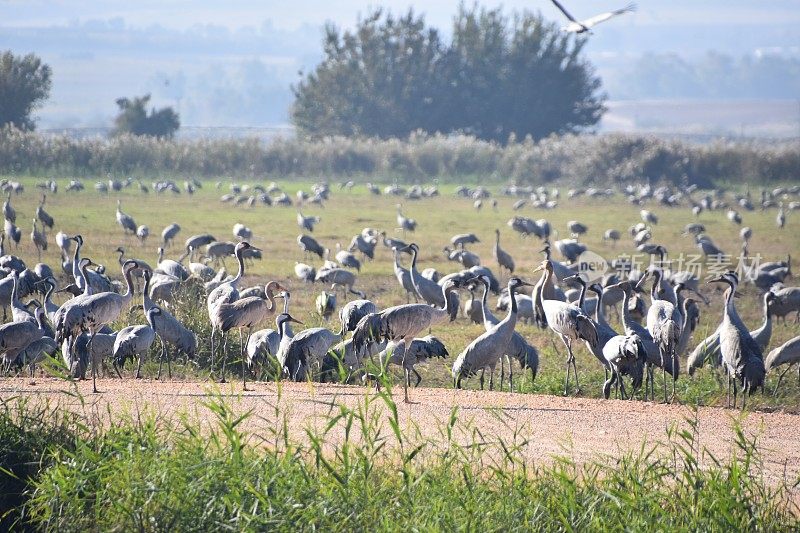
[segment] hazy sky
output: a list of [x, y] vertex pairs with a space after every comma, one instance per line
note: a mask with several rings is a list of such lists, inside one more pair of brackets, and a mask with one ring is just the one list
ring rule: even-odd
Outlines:
[[[229, 0], [225, 1], [195, 0], [70, 0], [0, 0], [0, 26], [42, 26], [66, 24], [73, 21], [122, 17], [127, 23], [138, 26], [160, 25], [180, 29], [199, 24], [214, 24], [234, 29], [246, 26], [259, 26], [267, 18], [280, 27], [295, 27], [305, 24], [319, 25], [329, 20], [341, 25], [351, 25], [358, 15], [377, 5], [388, 7], [397, 12], [412, 7], [425, 14], [430, 23], [441, 27], [448, 24], [458, 4], [453, 1], [435, 1], [383, 0], [377, 3], [352, 0], [297, 0], [292, 2], [264, 0]], [[652, 0], [640, 3], [637, 14], [617, 20], [614, 24], [660, 25], [667, 24], [704, 25], [709, 23], [737, 25], [742, 24], [784, 25], [800, 22], [800, 3], [796, 0]], [[596, 0], [561, 0], [575, 16], [581, 18], [624, 5], [625, 0], [600, 1]], [[486, 6], [501, 5], [506, 8], [540, 10], [546, 17], [561, 18], [560, 14], [549, 0], [507, 0], [503, 2], [488, 1], [479, 3]]]
[[[347, 28], [378, 5], [400, 14], [411, 7], [447, 37], [459, 1], [409, 0], [358, 1], [354, 0], [215, 0], [0, 0], [0, 50], [9, 49], [16, 53], [36, 53], [54, 68], [52, 95], [36, 115], [42, 128], [107, 125], [116, 112], [115, 99], [122, 95], [153, 93], [154, 105], [177, 105], [185, 125], [241, 126], [286, 123], [292, 96], [288, 86], [298, 80], [298, 71], [311, 69], [322, 56], [322, 25], [328, 21]], [[595, 66], [612, 101], [630, 99], [630, 68], [648, 54], [674, 54], [690, 62], [701, 60], [710, 50], [736, 58], [758, 56], [763, 52], [794, 58], [800, 57], [800, 0], [640, 0], [637, 12], [617, 17], [595, 28], [584, 51]], [[506, 14], [520, 10], [540, 11], [545, 18], [564, 24], [566, 19], [549, 0], [485, 0], [476, 3], [485, 7], [503, 6]], [[629, 0], [561, 0], [579, 20], [625, 5]]]

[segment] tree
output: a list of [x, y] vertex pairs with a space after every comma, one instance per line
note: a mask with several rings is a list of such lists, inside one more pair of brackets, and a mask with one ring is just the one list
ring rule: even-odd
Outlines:
[[541, 138], [554, 133], [576, 132], [596, 124], [604, 111], [599, 79], [582, 55], [585, 40], [562, 34], [554, 24], [546, 23], [540, 16], [527, 13], [508, 19], [501, 10], [467, 9], [462, 6], [454, 21], [452, 42], [444, 43], [435, 29], [426, 27], [423, 19], [410, 11], [400, 19], [378, 10], [359, 22], [355, 30], [342, 33], [333, 26], [326, 27], [323, 61], [294, 88], [293, 122], [302, 131], [313, 136], [354, 135], [385, 137], [403, 137], [416, 130], [447, 133], [459, 131], [473, 134], [480, 138], [505, 142], [512, 136]]
[[179, 116], [170, 106], [158, 110], [154, 108], [147, 112], [146, 107], [152, 95], [147, 94], [141, 97], [135, 97], [131, 100], [127, 98], [118, 98], [116, 102], [121, 111], [114, 121], [115, 126], [112, 135], [130, 134], [152, 136], [162, 138], [171, 138], [180, 126]]
[[49, 96], [51, 86], [51, 69], [36, 56], [31, 53], [23, 57], [16, 56], [9, 51], [5, 51], [0, 56], [0, 126], [11, 124], [19, 129], [28, 130], [33, 130], [35, 126], [30, 114]]

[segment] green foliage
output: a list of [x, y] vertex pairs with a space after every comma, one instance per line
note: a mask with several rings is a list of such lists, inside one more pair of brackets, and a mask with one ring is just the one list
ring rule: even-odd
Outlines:
[[[391, 396], [383, 394], [365, 398], [352, 408], [331, 403], [322, 427], [309, 426], [300, 442], [288, 436], [286, 413], [276, 404], [263, 406], [274, 415], [274, 423], [259, 423], [257, 435], [244, 427], [255, 418], [249, 413], [237, 413], [223, 398], [213, 398], [205, 407], [208, 424], [186, 416], [181, 423], [165, 423], [152, 414], [136, 413], [98, 431], [73, 428], [73, 445], [63, 448], [44, 423], [40, 440], [49, 442], [23, 506], [24, 527], [63, 531], [109, 530], [188, 531], [216, 529], [251, 530], [497, 530], [500, 524], [508, 530], [659, 530], [666, 524], [677, 530], [790, 530], [798, 528], [797, 507], [791, 500], [792, 482], [766, 481], [761, 473], [761, 457], [757, 440], [736, 427], [731, 458], [720, 459], [701, 448], [697, 423], [692, 419], [668, 430], [665, 443], [643, 443], [639, 451], [622, 455], [617, 461], [586, 458], [580, 463], [565, 457], [540, 462], [529, 457], [525, 428], [519, 428], [508, 441], [494, 437], [460, 418], [456, 409], [438, 429], [438, 437], [422, 438], [418, 428], [401, 421]], [[32, 438], [18, 423], [0, 419], [2, 424]], [[512, 425], [516, 422], [498, 415], [496, 424]], [[6, 411], [3, 418], [16, 416]]]
[[40, 58], [32, 54], [21, 57], [13, 54], [9, 51], [5, 51], [0, 56], [0, 127], [9, 124], [24, 130], [33, 130], [35, 126], [30, 114], [49, 96], [51, 85], [51, 70], [49, 66], [43, 63]]
[[268, 176], [284, 178], [320, 175], [332, 178], [368, 174], [371, 180], [394, 180], [416, 182], [437, 177], [472, 181], [533, 183], [554, 182], [599, 185], [609, 185], [650, 179], [680, 185], [695, 183], [702, 187], [736, 183], [788, 183], [796, 179], [796, 169], [800, 167], [800, 150], [795, 142], [777, 143], [720, 142], [704, 145], [629, 135], [579, 136], [575, 135], [553, 136], [535, 142], [528, 140], [501, 145], [464, 135], [455, 136], [412, 134], [407, 140], [336, 137], [320, 140], [281, 138], [266, 144], [257, 139], [231, 140], [171, 140], [123, 135], [110, 139], [75, 139], [64, 136], [42, 136], [8, 127], [0, 130], [0, 171], [11, 174], [64, 172], [92, 176], [108, 173], [158, 175], [166, 173], [213, 177], [224, 175], [257, 178]]
[[555, 133], [574, 132], [596, 124], [602, 115], [604, 97], [599, 95], [600, 81], [581, 54], [584, 42], [566, 36], [540, 16], [527, 13], [508, 18], [498, 9], [490, 10], [461, 7], [454, 21], [452, 43], [444, 43], [435, 29], [426, 27], [424, 19], [410, 11], [399, 19], [378, 9], [358, 24], [356, 30], [341, 32], [333, 26], [326, 27], [323, 62], [294, 88], [296, 99], [292, 112], [293, 121], [302, 131], [313, 136], [340, 135], [359, 135], [382, 137], [405, 137], [416, 130], [428, 132], [467, 132], [481, 139], [505, 142], [510, 138], [531, 136], [536, 139]]
[[115, 126], [112, 134], [116, 136], [127, 134], [138, 136], [148, 136], [162, 138], [171, 138], [180, 127], [178, 114], [169, 106], [158, 110], [152, 108], [148, 114], [146, 107], [151, 97], [148, 93], [141, 97], [136, 97], [132, 100], [125, 98], [115, 100], [121, 112], [115, 119]]

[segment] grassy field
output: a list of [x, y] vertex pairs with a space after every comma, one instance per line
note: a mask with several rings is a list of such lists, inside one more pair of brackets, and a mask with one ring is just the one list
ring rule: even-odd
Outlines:
[[[562, 457], [546, 461], [527, 457], [524, 429], [508, 441], [494, 437], [455, 410], [436, 441], [413, 441], [399, 419], [392, 394], [367, 395], [353, 407], [331, 406], [326, 429], [309, 429], [301, 441], [289, 439], [285, 422], [255, 434], [243, 428], [256, 413], [237, 413], [224, 398], [212, 398], [203, 406], [215, 415], [211, 421], [163, 420], [145, 411], [117, 420], [102, 432], [88, 418], [28, 398], [6, 398], [0, 408], [0, 526], [40, 530], [137, 529], [144, 531], [228, 529], [245, 530], [501, 530], [652, 530], [670, 526], [686, 530], [797, 529], [797, 483], [766, 481], [762, 468], [762, 445], [747, 432], [737, 431], [730, 458], [711, 457], [700, 443], [703, 436], [691, 417], [670, 427], [661, 443], [645, 443], [638, 453], [625, 452], [611, 459]], [[117, 194], [99, 195], [87, 179], [84, 193], [64, 193], [65, 179], [59, 177], [60, 193], [48, 196], [46, 208], [56, 219], [56, 229], [85, 236], [84, 254], [118, 276], [117, 245], [155, 266], [160, 229], [175, 221], [183, 227], [177, 241], [205, 231], [232, 241], [231, 226], [240, 221], [254, 230], [253, 244], [264, 249], [264, 259], [250, 268], [243, 287], [278, 279], [292, 289], [291, 313], [311, 327], [325, 323], [313, 312], [313, 300], [323, 288], [294, 279], [293, 264], [304, 259], [295, 241], [298, 234], [294, 208], [233, 206], [219, 201], [231, 180], [218, 189], [209, 181], [194, 195], [143, 195], [134, 186]], [[455, 185], [444, 185], [439, 198], [403, 202], [405, 214], [419, 221], [417, 233], [405, 236], [422, 247], [419, 268], [434, 267], [444, 274], [461, 268], [440, 252], [454, 233], [475, 232], [483, 241], [471, 247], [490, 268], [493, 229], [501, 228], [503, 247], [515, 257], [519, 276], [530, 280], [540, 257], [541, 241], [517, 237], [506, 224], [515, 198], [497, 197], [497, 210], [489, 202], [478, 212], [469, 200], [454, 196]], [[334, 188], [326, 207], [306, 206], [303, 211], [323, 218], [313, 236], [333, 251], [367, 226], [395, 233], [395, 197], [371, 197], [361, 185], [349, 192]], [[516, 214], [548, 219], [564, 238], [567, 220], [579, 220], [591, 228], [583, 240], [606, 258], [634, 250], [627, 237], [615, 247], [600, 238], [607, 227], [624, 231], [639, 220], [638, 210], [618, 195], [609, 200], [567, 199], [563, 189], [560, 208], [548, 211], [525, 209]], [[799, 251], [798, 220], [790, 214], [786, 229], [777, 231], [774, 211], [743, 213], [745, 225], [753, 227], [752, 251], [771, 261]], [[563, 387], [563, 347], [554, 352], [551, 333], [521, 324], [518, 330], [540, 350], [541, 367], [534, 384], [528, 376], [517, 382], [525, 393], [560, 395]], [[419, 369], [426, 387], [452, 387], [449, 369], [455, 356], [484, 329], [461, 318], [433, 330], [447, 345], [451, 357]], [[364, 264], [356, 286], [382, 308], [406, 301], [392, 273], [390, 252], [379, 245], [375, 261]], [[208, 327], [203, 298], [188, 290], [172, 311], [201, 336], [199, 364], [176, 365], [176, 379], [205, 379], [208, 375]], [[689, 378], [684, 372], [678, 382], [678, 400], [689, 405], [725, 405], [721, 376], [708, 366]], [[661, 217], [653, 235], [674, 256], [696, 252], [692, 240], [680, 233], [691, 217], [688, 208], [649, 207]], [[18, 249], [6, 248], [32, 264], [37, 257], [27, 235], [39, 197], [34, 178], [25, 178], [26, 192], [11, 199], [25, 238]], [[796, 379], [788, 378], [776, 398], [772, 396], [775, 378], [768, 375], [767, 395], [759, 393], [748, 402], [749, 409], [800, 411], [800, 391]], [[720, 248], [733, 253], [739, 249], [738, 227], [730, 223], [723, 212], [703, 213], [699, 219]], [[582, 345], [576, 351], [583, 396], [600, 397], [604, 371]], [[117, 199], [138, 224], [147, 224], [154, 235], [144, 246], [124, 234], [113, 218]], [[704, 308], [691, 348], [721, 321], [721, 292], [704, 287], [712, 305]], [[752, 329], [761, 323], [761, 300], [752, 286], [745, 286], [736, 306]], [[771, 347], [799, 334], [800, 327], [776, 325]], [[116, 326], [144, 323], [140, 311], [133, 309]], [[462, 446], [451, 435], [472, 431], [475, 444]], [[293, 198], [297, 189], [309, 190], [310, 183], [280, 183]], [[58, 253], [53, 243], [42, 260], [58, 266]], [[276, 403], [272, 419], [287, 420]], [[155, 376], [155, 362], [146, 364], [145, 375]], [[233, 338], [230, 363], [239, 351]], [[498, 415], [498, 424], [514, 424]], [[179, 257], [177, 246], [167, 256]]]
[[[178, 258], [183, 240], [193, 234], [209, 232], [221, 240], [233, 240], [232, 225], [239, 221], [254, 230], [253, 244], [264, 250], [264, 258], [248, 270], [244, 287], [278, 279], [292, 289], [291, 313], [310, 327], [324, 323], [314, 311], [313, 300], [324, 287], [300, 282], [293, 275], [294, 261], [305, 261], [295, 239], [301, 233], [295, 222], [295, 208], [258, 206], [252, 208], [221, 203], [218, 198], [229, 191], [230, 178], [222, 180], [219, 189], [212, 180], [195, 194], [142, 194], [135, 185], [118, 193], [100, 194], [92, 189], [93, 181], [86, 180], [87, 190], [77, 193], [64, 193], [65, 178], [57, 195], [48, 195], [46, 208], [56, 221], [56, 229], [85, 236], [84, 255], [108, 266], [110, 274], [119, 273], [115, 248], [125, 246], [128, 256], [142, 258], [154, 266], [161, 228], [175, 221], [183, 227], [167, 257]], [[614, 227], [625, 233], [629, 226], [639, 221], [639, 207], [628, 204], [620, 194], [610, 199], [567, 199], [565, 188], [558, 208], [547, 211], [527, 208], [515, 213], [511, 208], [514, 198], [497, 196], [498, 207], [494, 210], [488, 200], [479, 212], [472, 207], [472, 201], [454, 196], [455, 185], [442, 185], [440, 197], [409, 201], [394, 197], [369, 195], [362, 185], [346, 192], [334, 184], [331, 199], [324, 207], [305, 205], [303, 213], [322, 217], [313, 236], [334, 253], [338, 242], [344, 247], [364, 227], [380, 228], [395, 236], [404, 237], [395, 228], [396, 203], [402, 200], [405, 215], [417, 219], [418, 231], [404, 238], [421, 246], [418, 269], [433, 267], [443, 274], [461, 269], [459, 264], [447, 261], [441, 251], [455, 233], [475, 232], [482, 242], [468, 247], [496, 272], [491, 253], [493, 229], [501, 228], [502, 246], [514, 256], [519, 276], [534, 281], [532, 271], [542, 258], [539, 239], [522, 239], [505, 224], [513, 214], [548, 219], [561, 238], [567, 236], [566, 221], [579, 220], [590, 227], [583, 240], [595, 251], [608, 258], [635, 252], [627, 236], [615, 246], [602, 240], [603, 230]], [[743, 212], [744, 224], [753, 228], [750, 255], [760, 254], [767, 260], [785, 259], [787, 253], [800, 253], [800, 219], [789, 214], [787, 226], [781, 232], [775, 228], [775, 210]], [[533, 385], [528, 375], [521, 385], [524, 392], [559, 394], [563, 389], [563, 359], [554, 352], [551, 332], [520, 324], [517, 329], [540, 350], [540, 373]], [[389, 249], [379, 245], [374, 262], [364, 263], [356, 285], [382, 308], [405, 302], [405, 296], [393, 276]], [[483, 330], [462, 317], [456, 322], [435, 328], [433, 332], [444, 341], [452, 357], [442, 363], [438, 361], [420, 369], [424, 386], [451, 387], [449, 369], [455, 356]], [[698, 252], [692, 239], [681, 234], [685, 223], [695, 220], [687, 208], [650, 207], [659, 217], [652, 241], [664, 244], [673, 258]], [[707, 366], [692, 377], [683, 374], [678, 382], [678, 399], [689, 404], [718, 405], [725, 401], [720, 376]], [[24, 235], [19, 250], [9, 249], [33, 264], [36, 254], [27, 234], [40, 195], [32, 178], [25, 178], [26, 192], [11, 199]], [[705, 225], [707, 232], [722, 249], [732, 254], [739, 251], [739, 227], [727, 220], [724, 211], [702, 213], [697, 220]], [[787, 379], [777, 397], [772, 396], [773, 379], [768, 377], [769, 395], [757, 395], [750, 405], [755, 408], [800, 410], [800, 391], [796, 379]], [[583, 395], [600, 396], [604, 371], [582, 345], [576, 351]], [[712, 303], [703, 309], [700, 324], [690, 345], [690, 350], [720, 323], [722, 294], [712, 287], [702, 288]], [[174, 312], [205, 339], [208, 332], [204, 301], [191, 301], [186, 297]], [[153, 235], [143, 247], [135, 238], [124, 236], [114, 217], [118, 198], [124, 212], [150, 227]], [[744, 286], [737, 306], [745, 322], [753, 329], [762, 323], [762, 303], [754, 286]], [[800, 333], [800, 328], [790, 320], [788, 325], [775, 325], [771, 348]], [[297, 189], [310, 190], [310, 182], [278, 182], [293, 199]], [[54, 266], [59, 264], [57, 247], [53, 243], [42, 259]], [[120, 320], [120, 326], [145, 322], [135, 310]], [[235, 263], [231, 258], [226, 267], [235, 271]], [[198, 371], [194, 365], [184, 371], [194, 373]], [[479, 386], [475, 378], [467, 386]], [[338, 320], [329, 327], [338, 330]], [[206, 341], [200, 350], [208, 350]]]

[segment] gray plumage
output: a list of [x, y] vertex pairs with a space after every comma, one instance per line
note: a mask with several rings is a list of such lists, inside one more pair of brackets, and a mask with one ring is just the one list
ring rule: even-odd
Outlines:
[[116, 219], [117, 223], [122, 227], [125, 233], [129, 232], [133, 235], [136, 235], [137, 225], [132, 217], [126, 214], [121, 211], [121, 200], [117, 201]]
[[355, 274], [343, 268], [330, 268], [332, 269], [319, 270], [316, 275], [316, 280], [327, 284], [331, 284], [331, 290], [341, 287], [345, 291], [358, 296], [363, 299], [366, 295], [362, 292], [354, 289], [353, 287], [357, 279]]
[[138, 357], [139, 362], [137, 366], [136, 377], [139, 378], [142, 364], [146, 354], [150, 349], [156, 337], [156, 332], [155, 327], [156, 319], [161, 312], [160, 307], [153, 307], [146, 313], [147, 325], [138, 325], [125, 327], [117, 333], [114, 344], [112, 356], [115, 369], [122, 369], [126, 360]]
[[735, 273], [729, 272], [709, 282], [720, 282], [728, 285], [725, 295], [725, 304], [722, 323], [719, 328], [720, 338], [720, 349], [723, 365], [728, 375], [728, 390], [730, 406], [730, 388], [733, 387], [733, 406], [736, 407], [737, 384], [741, 382], [743, 395], [742, 408], [745, 409], [746, 397], [763, 384], [765, 372], [763, 353], [744, 325], [735, 308], [734, 296], [738, 283], [738, 278]]
[[315, 307], [316, 311], [326, 322], [334, 312], [336, 307], [336, 297], [335, 293], [329, 293], [325, 291], [322, 291], [315, 300]]
[[337, 334], [325, 328], [310, 328], [297, 333], [288, 343], [280, 347], [277, 359], [283, 370], [283, 376], [295, 381], [305, 381], [309, 374], [309, 370], [317, 363], [321, 363], [325, 355], [333, 344], [341, 340], [341, 334]]
[[44, 316], [44, 312], [41, 308], [37, 308], [36, 313], [36, 322], [27, 321], [19, 322], [13, 322], [0, 325], [0, 355], [6, 368], [15, 363], [18, 356], [23, 351], [32, 343], [42, 338], [44, 334], [43, 324]]
[[414, 219], [404, 216], [402, 212], [402, 205], [397, 203], [397, 217], [398, 229], [402, 230], [404, 234], [407, 231], [414, 232], [417, 226], [417, 222]]
[[[193, 358], [197, 352], [197, 337], [194, 333], [184, 326], [181, 322], [165, 309], [161, 309], [160, 315], [155, 323], [155, 331], [164, 342], [174, 347], [180, 353], [184, 353], [188, 358]], [[145, 270], [143, 274], [145, 285], [143, 292], [143, 308], [145, 313], [156, 306], [155, 302], [151, 298], [148, 292], [148, 288], [152, 274], [149, 270]]]
[[408, 304], [410, 300], [410, 296], [413, 296], [415, 302], [419, 302], [418, 297], [411, 278], [411, 274], [410, 270], [404, 268], [400, 263], [400, 253], [397, 247], [392, 248], [393, 258], [393, 268], [396, 279], [406, 293], [406, 300]]
[[11, 205], [11, 193], [9, 192], [7, 197], [3, 205], [3, 216], [5, 220], [9, 220], [10, 222], [15, 223], [16, 219], [16, 212]]
[[188, 250], [191, 248], [195, 250], [199, 250], [203, 246], [205, 246], [217, 240], [213, 235], [209, 234], [201, 234], [197, 235], [194, 235], [187, 238], [184, 245], [186, 250]]
[[336, 260], [343, 266], [349, 268], [353, 268], [360, 272], [361, 263], [352, 253], [345, 250], [341, 250], [338, 242], [337, 245], [337, 252], [335, 256]]
[[[514, 331], [509, 344], [506, 350], [505, 355], [517, 360], [523, 370], [527, 369], [531, 369], [531, 382], [533, 383], [538, 373], [539, 361], [539, 354], [535, 347], [528, 343], [519, 332]], [[484, 288], [480, 304], [480, 310], [482, 314], [482, 319], [484, 327], [487, 331], [500, 322], [498, 318], [493, 315], [489, 308], [487, 301], [489, 286], [489, 279], [482, 275], [478, 280]], [[511, 391], [513, 389], [513, 367], [511, 363], [509, 365], [509, 379]], [[501, 389], [504, 378], [501, 365]]]
[[[91, 295], [72, 306], [65, 312], [62, 325], [56, 324], [58, 342], [69, 337], [75, 338], [78, 334], [85, 331], [92, 335], [96, 334], [103, 325], [109, 324], [116, 320], [122, 311], [130, 305], [133, 295], [132, 270], [140, 267], [135, 260], [128, 260], [123, 267], [123, 273], [127, 287], [126, 293], [121, 295], [113, 292], [103, 292]], [[97, 368], [93, 365], [93, 390], [97, 393], [96, 382]]]
[[676, 382], [679, 372], [680, 363], [677, 353], [677, 347], [681, 330], [682, 318], [674, 304], [659, 298], [658, 291], [662, 277], [660, 269], [654, 269], [654, 279], [651, 294], [651, 305], [648, 311], [646, 320], [647, 328], [660, 351], [662, 363], [661, 367], [664, 380], [664, 391], [665, 403], [667, 400], [666, 381], [667, 367], [673, 368], [671, 374], [673, 380], [673, 399], [675, 395]]
[[304, 281], [314, 283], [316, 276], [316, 270], [311, 266], [304, 263], [296, 262], [294, 269], [296, 277]]
[[[768, 372], [782, 365], [787, 365], [787, 367], [780, 375], [775, 389], [776, 395], [780, 387], [780, 384], [784, 376], [794, 364], [800, 362], [800, 335], [789, 340], [780, 346], [770, 351], [766, 358], [765, 367]], [[800, 381], [800, 373], [798, 373], [798, 381]]]
[[420, 338], [416, 338], [411, 341], [409, 347], [406, 347], [405, 341], [393, 342], [388, 343], [378, 356], [382, 369], [391, 364], [395, 364], [403, 368], [406, 387], [410, 386], [410, 373], [414, 373], [417, 379], [414, 386], [418, 387], [422, 380], [421, 376], [415, 368], [416, 364], [423, 364], [432, 358], [446, 358], [449, 354], [443, 342], [431, 335]]
[[286, 311], [288, 306], [285, 299], [284, 306], [284, 312], [276, 317], [276, 324], [277, 330], [269, 329], [264, 329], [253, 332], [248, 339], [245, 352], [247, 365], [256, 377], [259, 377], [263, 368], [269, 364], [270, 360], [277, 357], [282, 341], [285, 340], [285, 345], [293, 337], [293, 333], [291, 329], [290, 322], [295, 321]]
[[316, 254], [321, 260], [325, 254], [325, 250], [315, 239], [308, 235], [299, 235], [297, 238], [297, 243], [301, 250], [306, 254]]
[[142, 244], [144, 244], [150, 234], [150, 228], [146, 225], [139, 225], [136, 230], [136, 235]]
[[504, 267], [510, 274], [513, 274], [515, 267], [514, 261], [510, 254], [500, 247], [500, 230], [496, 228], [495, 232], [496, 236], [495, 243], [493, 247], [493, 257], [497, 262], [501, 271]]
[[353, 237], [347, 249], [350, 252], [357, 250], [365, 257], [371, 260], [374, 259], [374, 253], [377, 243], [377, 239], [367, 238], [364, 235], [360, 234]]
[[443, 307], [446, 305], [445, 298], [440, 286], [435, 282], [421, 276], [416, 268], [418, 256], [419, 248], [414, 242], [408, 246], [412, 253], [412, 261], [410, 271], [412, 283], [417, 294], [420, 298], [429, 304], [439, 307]]
[[305, 231], [313, 232], [315, 225], [321, 221], [320, 217], [316, 216], [304, 216], [301, 211], [298, 210], [297, 215], [297, 223], [300, 228]]
[[603, 384], [603, 396], [609, 400], [612, 385], [617, 384], [620, 389], [624, 399], [625, 395], [624, 385], [622, 375], [630, 375], [633, 382], [634, 393], [641, 386], [643, 379], [643, 366], [647, 356], [644, 346], [640, 338], [635, 335], [617, 335], [608, 339], [603, 349], [603, 354], [607, 364], [611, 371], [611, 377]]
[[347, 332], [354, 331], [358, 324], [366, 315], [377, 312], [377, 308], [375, 304], [369, 300], [363, 299], [350, 301], [340, 309], [339, 316], [343, 332]]
[[174, 239], [180, 231], [181, 227], [176, 223], [172, 223], [165, 227], [161, 232], [162, 244], [165, 247], [170, 247]]
[[466, 244], [471, 244], [480, 242], [477, 236], [473, 233], [468, 233], [466, 234], [460, 234], [456, 235], [451, 238], [450, 243], [454, 246], [459, 247], [463, 249]]
[[[528, 284], [517, 278], [512, 277], [509, 281], [508, 286], [509, 293], [512, 299], [509, 311], [506, 317], [470, 343], [459, 355], [453, 364], [452, 371], [455, 388], [461, 388], [461, 380], [487, 368], [490, 370], [490, 390], [493, 389], [493, 377], [496, 364], [507, 351], [517, 320], [517, 314], [518, 310], [514, 294], [517, 288]], [[483, 374], [480, 381], [483, 389]]]

